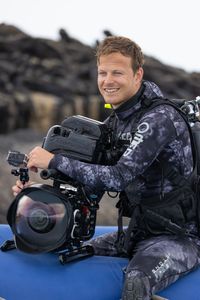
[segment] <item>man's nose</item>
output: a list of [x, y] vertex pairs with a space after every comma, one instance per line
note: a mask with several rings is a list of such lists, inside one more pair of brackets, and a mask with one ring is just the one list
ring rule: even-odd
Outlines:
[[113, 75], [108, 73], [105, 78], [105, 82], [108, 83], [112, 83], [114, 80]]

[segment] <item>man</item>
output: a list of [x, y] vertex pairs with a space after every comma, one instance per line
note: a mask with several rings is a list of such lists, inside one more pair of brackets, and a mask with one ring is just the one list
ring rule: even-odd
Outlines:
[[[199, 263], [199, 249], [195, 238], [196, 222], [196, 216], [194, 199], [186, 182], [193, 170], [193, 160], [190, 136], [187, 125], [177, 110], [172, 106], [165, 103], [161, 92], [157, 86], [151, 82], [143, 81], [143, 66], [144, 60], [142, 52], [139, 46], [128, 38], [122, 37], [107, 37], [98, 47], [97, 55], [98, 77], [98, 87], [106, 103], [112, 104], [113, 112], [106, 122], [113, 130], [112, 144], [115, 149], [122, 148], [124, 153], [113, 165], [94, 165], [67, 158], [59, 154], [54, 155], [39, 147], [34, 148], [29, 155], [28, 167], [33, 170], [49, 168], [55, 168], [79, 182], [98, 195], [102, 195], [102, 191], [120, 191], [119, 212], [119, 232], [98, 237], [91, 242], [94, 247], [96, 255], [129, 256], [130, 262], [126, 270], [124, 286], [122, 296], [122, 300], [144, 299], [150, 299], [152, 294], [164, 288], [182, 276], [195, 268]], [[125, 235], [122, 229], [122, 215], [130, 216], [130, 223]], [[13, 191], [16, 195], [23, 186], [19, 182], [13, 187]], [[180, 234], [182, 228], [190, 231], [190, 236]], [[160, 99], [160, 105], [152, 105], [155, 99]], [[169, 175], [171, 170], [175, 173], [176, 177]], [[179, 174], [182, 179], [177, 182], [174, 178], [179, 178]]]

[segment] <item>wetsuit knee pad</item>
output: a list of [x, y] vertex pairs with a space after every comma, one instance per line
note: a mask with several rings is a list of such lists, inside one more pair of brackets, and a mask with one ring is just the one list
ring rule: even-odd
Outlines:
[[131, 272], [126, 274], [126, 276], [124, 284], [122, 296], [122, 300], [145, 300], [150, 299], [150, 287], [148, 278], [144, 273], [140, 272], [135, 272], [131, 271]]

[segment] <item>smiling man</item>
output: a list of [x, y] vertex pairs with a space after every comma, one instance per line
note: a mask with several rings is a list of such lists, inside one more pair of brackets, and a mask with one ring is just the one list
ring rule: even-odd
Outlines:
[[[137, 70], [133, 71], [132, 60], [130, 56], [125, 56], [120, 53], [112, 53], [107, 55], [104, 53], [99, 57], [98, 62], [98, 84], [99, 90], [103, 97], [105, 102], [111, 104], [114, 109], [129, 99], [136, 94], [139, 89], [140, 88], [143, 76], [143, 70], [141, 65]], [[142, 66], [143, 60], [141, 56], [141, 64]]]
[[[190, 237], [195, 236], [197, 227], [196, 220], [195, 200], [186, 182], [192, 173], [193, 169], [193, 160], [190, 137], [187, 125], [179, 112], [165, 101], [160, 90], [156, 84], [143, 80], [143, 70], [144, 58], [140, 47], [133, 41], [125, 37], [116, 37], [112, 36], [105, 39], [99, 46], [97, 50], [98, 84], [100, 92], [106, 103], [110, 103], [113, 109], [110, 117], [105, 121], [112, 130], [111, 145], [112, 150], [118, 150], [121, 154], [113, 165], [100, 165], [90, 164], [48, 152], [40, 147], [36, 147], [30, 152], [28, 165], [29, 169], [50, 168], [58, 170], [84, 185], [88, 192], [88, 198], [92, 194], [101, 197], [104, 191], [116, 191], [120, 193], [118, 206], [119, 212], [119, 228], [117, 232], [98, 237], [91, 241], [96, 255], [125, 256], [130, 257], [130, 262], [126, 270], [124, 286], [122, 293], [122, 300], [149, 300], [153, 293], [164, 288], [176, 280], [182, 275], [194, 269], [199, 263], [199, 254], [198, 239]], [[130, 217], [130, 222], [127, 230], [123, 230], [122, 223], [122, 216]], [[19, 192], [23, 185], [18, 181], [13, 188], [14, 195]], [[183, 228], [191, 235], [180, 235]], [[178, 182], [173, 178], [180, 178], [186, 179]]]

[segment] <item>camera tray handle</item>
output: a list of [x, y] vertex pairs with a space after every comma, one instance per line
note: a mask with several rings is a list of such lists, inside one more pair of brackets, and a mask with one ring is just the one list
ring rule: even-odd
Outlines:
[[75, 261], [85, 258], [90, 257], [94, 255], [94, 250], [93, 246], [89, 245], [84, 245], [86, 246], [79, 247], [65, 251], [65, 252], [59, 254], [59, 259], [61, 263], [61, 264], [65, 265], [64, 264], [77, 260]]
[[[85, 258], [90, 257], [94, 255], [94, 248], [90, 245], [86, 245], [84, 246], [68, 250], [59, 254], [59, 260], [63, 265], [70, 262], [79, 260]], [[0, 246], [0, 250], [3, 252], [6, 252], [11, 250], [16, 249], [16, 247], [14, 241], [15, 240], [7, 240]]]

